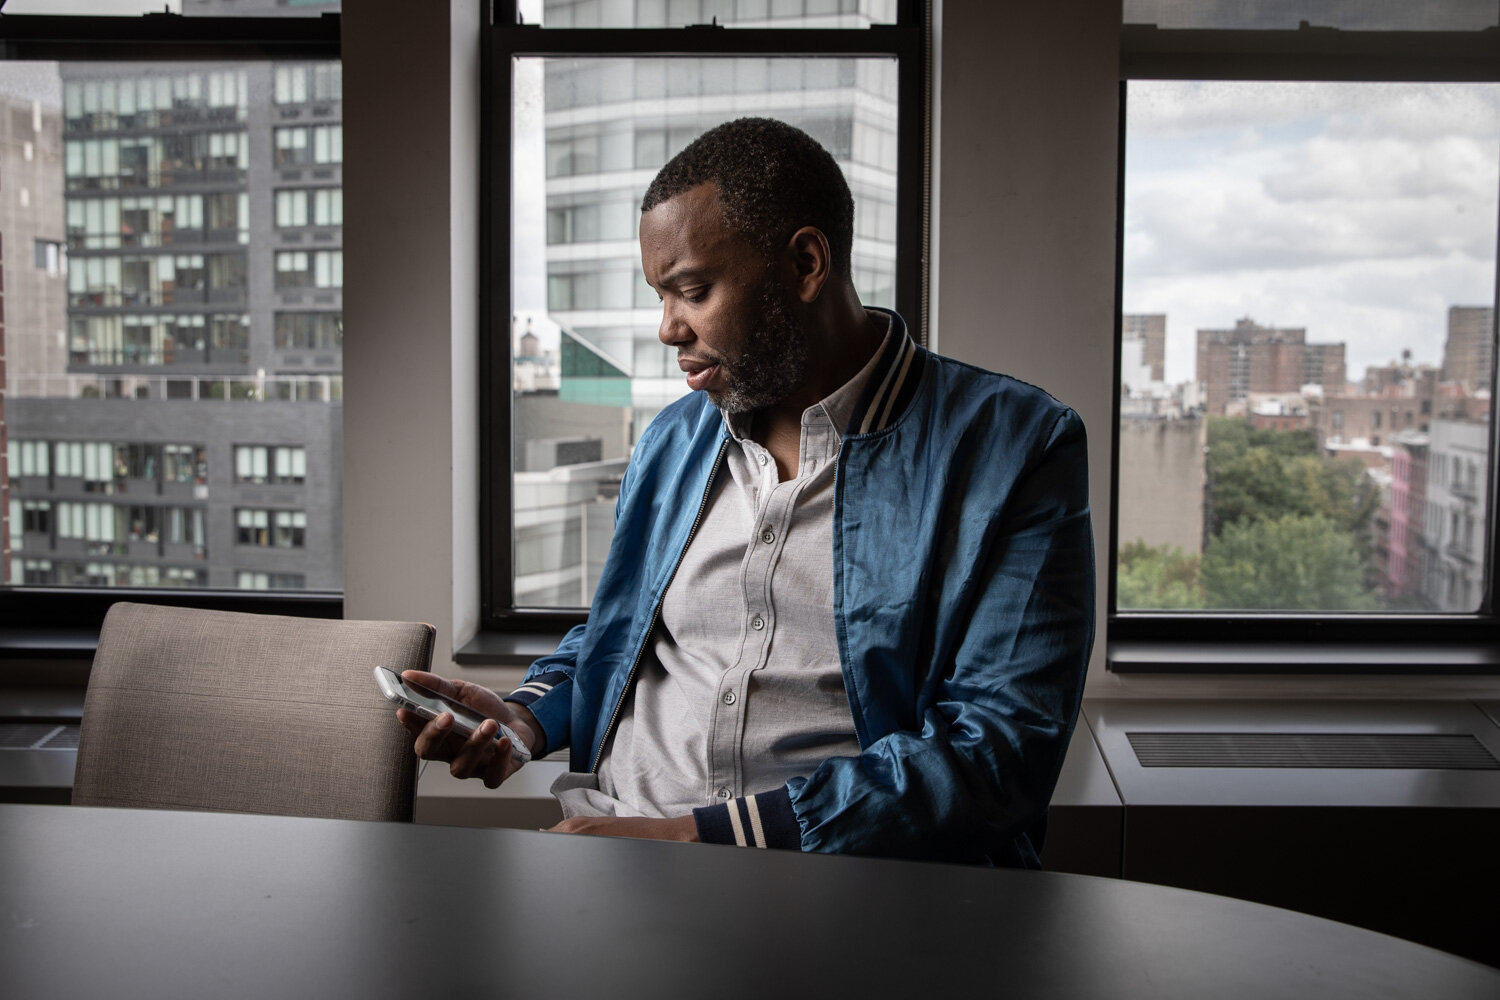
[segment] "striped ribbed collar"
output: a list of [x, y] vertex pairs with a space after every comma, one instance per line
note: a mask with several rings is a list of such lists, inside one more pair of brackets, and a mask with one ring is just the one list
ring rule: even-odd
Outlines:
[[914, 363], [921, 349], [911, 338], [901, 317], [892, 311], [875, 307], [866, 307], [870, 313], [889, 319], [890, 330], [872, 363], [873, 368], [848, 422], [845, 436], [877, 432], [889, 426], [904, 410], [914, 395], [920, 378], [920, 365]]

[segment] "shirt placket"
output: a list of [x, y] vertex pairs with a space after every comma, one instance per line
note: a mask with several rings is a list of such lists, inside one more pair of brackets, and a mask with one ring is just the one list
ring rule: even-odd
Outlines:
[[833, 431], [825, 419], [805, 424], [799, 445], [799, 466], [797, 479], [778, 483], [769, 452], [750, 440], [743, 444], [759, 472], [758, 484], [753, 491], [755, 516], [745, 558], [741, 563], [740, 588], [744, 640], [737, 661], [719, 678], [710, 730], [709, 799], [720, 802], [745, 794], [742, 751], [745, 738], [745, 701], [751, 673], [765, 664], [774, 639], [777, 619], [771, 583], [793, 522], [798, 497], [812, 480], [815, 463], [825, 457]]

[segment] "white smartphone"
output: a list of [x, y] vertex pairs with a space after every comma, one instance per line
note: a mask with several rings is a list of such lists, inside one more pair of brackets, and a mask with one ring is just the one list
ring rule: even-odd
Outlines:
[[[454, 731], [465, 736], [472, 734], [489, 717], [462, 703], [417, 683], [406, 680], [388, 668], [376, 665], [374, 672], [377, 685], [388, 700], [412, 711], [424, 718], [433, 719], [445, 711], [454, 717]], [[496, 739], [504, 737], [511, 739], [513, 758], [522, 765], [530, 760], [531, 754], [525, 742], [509, 727], [495, 719], [498, 726]]]

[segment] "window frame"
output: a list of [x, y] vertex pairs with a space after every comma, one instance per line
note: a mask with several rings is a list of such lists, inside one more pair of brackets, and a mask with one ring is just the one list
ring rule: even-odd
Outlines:
[[[1247, 613], [1120, 611], [1117, 606], [1120, 437], [1115, 433], [1111, 459], [1107, 596], [1106, 670], [1119, 673], [1266, 673], [1288, 675], [1367, 674], [1480, 675], [1500, 673], [1500, 508], [1500, 429], [1492, 396], [1490, 420], [1489, 504], [1486, 545], [1489, 559], [1479, 610], [1471, 614], [1407, 613]], [[1150, 25], [1124, 25], [1121, 32], [1113, 407], [1114, 428], [1119, 428], [1123, 355], [1125, 162], [1128, 86], [1132, 80], [1197, 80], [1500, 83], [1500, 31], [1444, 32], [1343, 31], [1304, 26], [1282, 31], [1163, 29]], [[1500, 251], [1497, 247], [1496, 297], [1500, 300]]]
[[[100, 15], [7, 15], [0, 19], [0, 58], [21, 61], [122, 62], [235, 62], [318, 61], [341, 59], [340, 13], [325, 12], [315, 17], [185, 17], [177, 14], [149, 13], [136, 17]], [[121, 600], [199, 608], [326, 618], [343, 617], [343, 592], [258, 592], [230, 589], [143, 588], [125, 587], [81, 588], [6, 584], [0, 594], [0, 658], [63, 659], [90, 655], [96, 645], [98, 630], [108, 607]]]
[[520, 22], [517, 0], [498, 0], [481, 50], [481, 214], [480, 446], [480, 643], [485, 632], [556, 634], [585, 620], [588, 609], [533, 609], [514, 605], [511, 408], [512, 362], [510, 346], [511, 284], [510, 230], [512, 183], [510, 147], [513, 127], [512, 59], [528, 57], [600, 57], [871, 56], [897, 59], [898, 101], [895, 304], [915, 336], [925, 343], [928, 293], [927, 240], [929, 87], [927, 78], [929, 4], [924, 0], [897, 0], [897, 24], [862, 28], [736, 28], [710, 24], [670, 28], [550, 28]]

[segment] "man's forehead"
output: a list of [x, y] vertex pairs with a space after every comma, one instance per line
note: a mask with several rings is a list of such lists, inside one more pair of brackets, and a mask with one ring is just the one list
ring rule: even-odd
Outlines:
[[641, 217], [640, 232], [644, 266], [648, 275], [657, 270], [663, 278], [674, 278], [710, 267], [714, 259], [733, 249], [735, 234], [725, 225], [716, 187], [709, 181], [660, 202]]

